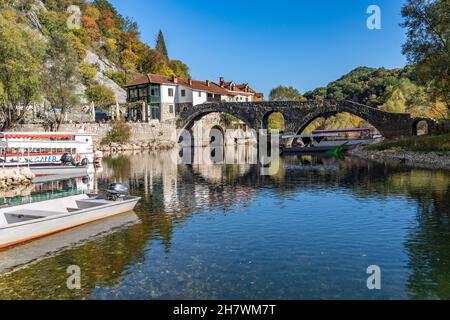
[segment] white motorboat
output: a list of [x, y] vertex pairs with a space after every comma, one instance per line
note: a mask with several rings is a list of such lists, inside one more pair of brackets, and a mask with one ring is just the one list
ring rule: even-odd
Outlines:
[[25, 265], [43, 260], [50, 257], [58, 255], [66, 250], [72, 249], [80, 246], [88, 242], [104, 238], [115, 232], [136, 224], [140, 221], [137, 215], [133, 212], [129, 212], [107, 218], [94, 222], [44, 238], [5, 250], [0, 251], [0, 274], [12, 271]]
[[79, 176], [84, 176], [90, 174], [89, 170], [93, 171], [94, 169], [87, 166], [77, 166], [67, 165], [69, 166], [61, 165], [56, 165], [52, 166], [48, 166], [30, 167], [30, 169], [37, 177], [44, 176], [58, 175]]
[[98, 220], [113, 216], [122, 213], [132, 211], [140, 199], [139, 197], [127, 196], [128, 191], [127, 187], [119, 184], [115, 184], [110, 187], [107, 195], [92, 195], [84, 194], [22, 205], [3, 208], [0, 209], [0, 249], [7, 248], [25, 242], [40, 238], [79, 226]]

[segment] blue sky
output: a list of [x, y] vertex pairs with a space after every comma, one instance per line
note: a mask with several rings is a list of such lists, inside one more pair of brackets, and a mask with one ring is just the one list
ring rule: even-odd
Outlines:
[[[143, 40], [154, 47], [156, 36], [160, 28], [163, 30], [171, 59], [181, 59], [190, 66], [192, 78], [200, 80], [217, 80], [219, 76], [238, 82], [247, 82], [257, 90], [265, 93], [266, 97], [272, 88], [278, 85], [291, 85], [303, 92], [328, 84], [358, 66], [384, 67], [388, 68], [403, 67], [407, 62], [401, 51], [401, 46], [405, 40], [405, 32], [399, 25], [402, 21], [401, 10], [404, 0], [326, 0], [268, 1], [246, 0], [237, 1], [199, 0], [110, 0], [123, 15], [133, 17], [139, 24]], [[366, 26], [368, 5], [377, 4], [382, 10], [382, 30], [369, 30]]]

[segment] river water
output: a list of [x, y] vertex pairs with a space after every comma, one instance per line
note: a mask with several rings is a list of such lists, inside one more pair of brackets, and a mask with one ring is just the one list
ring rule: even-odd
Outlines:
[[[130, 184], [131, 194], [143, 197], [135, 211], [17, 247], [0, 253], [0, 299], [323, 299], [450, 299], [450, 173], [374, 163], [355, 158], [336, 159], [331, 157], [292, 156], [280, 159], [278, 173], [268, 176], [262, 175], [260, 166], [243, 161], [236, 165], [207, 164], [180, 165], [173, 162], [173, 151], [130, 155], [116, 155], [104, 159], [103, 169], [89, 178], [45, 183], [32, 187], [27, 196], [13, 198], [7, 201], [28, 201], [105, 188], [111, 182], [121, 181]], [[369, 290], [367, 286], [367, 268], [373, 265], [379, 266], [381, 273], [381, 290]], [[69, 290], [66, 286], [69, 266], [79, 266], [81, 273], [81, 290]]]

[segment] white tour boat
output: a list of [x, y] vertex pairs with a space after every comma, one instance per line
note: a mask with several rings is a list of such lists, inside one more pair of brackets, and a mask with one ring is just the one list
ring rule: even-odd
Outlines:
[[353, 149], [359, 146], [368, 145], [382, 141], [383, 137], [373, 135], [371, 129], [365, 128], [360, 129], [347, 129], [325, 130], [316, 130], [311, 133], [313, 134], [297, 135], [288, 135], [282, 136], [282, 140], [288, 140], [289, 143], [284, 143], [281, 149], [281, 153], [317, 153], [326, 152], [337, 149], [343, 152]]
[[91, 164], [99, 161], [103, 155], [99, 152], [94, 152], [93, 141], [93, 135], [87, 133], [49, 132], [0, 132], [0, 167], [18, 167], [22, 166], [37, 167], [56, 165], [60, 164], [61, 157], [66, 153], [71, 154], [78, 164], [85, 159]]
[[378, 136], [373, 134], [371, 128], [357, 128], [353, 129], [345, 129], [323, 130], [316, 130], [311, 133], [314, 135], [321, 135], [325, 138], [316, 144], [322, 146], [338, 147], [344, 144], [351, 146], [357, 146], [375, 144], [373, 143], [381, 142], [383, 138], [382, 136]]
[[113, 216], [118, 214], [132, 211], [140, 199], [139, 197], [128, 196], [128, 187], [121, 184], [114, 184], [108, 189], [106, 196], [84, 194], [39, 202], [3, 208], [0, 209], [0, 249], [2, 249], [60, 232], [98, 220]]

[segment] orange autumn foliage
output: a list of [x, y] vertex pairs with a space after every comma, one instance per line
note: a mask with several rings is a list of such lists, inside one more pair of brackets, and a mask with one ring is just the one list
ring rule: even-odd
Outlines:
[[101, 15], [101, 24], [104, 28], [105, 30], [109, 30], [115, 27], [115, 21], [112, 13], [110, 12], [103, 12]]
[[88, 16], [83, 15], [81, 19], [82, 20], [82, 24], [84, 28], [89, 36], [93, 41], [99, 41], [101, 38], [101, 34], [98, 26], [95, 20], [92, 18]]

